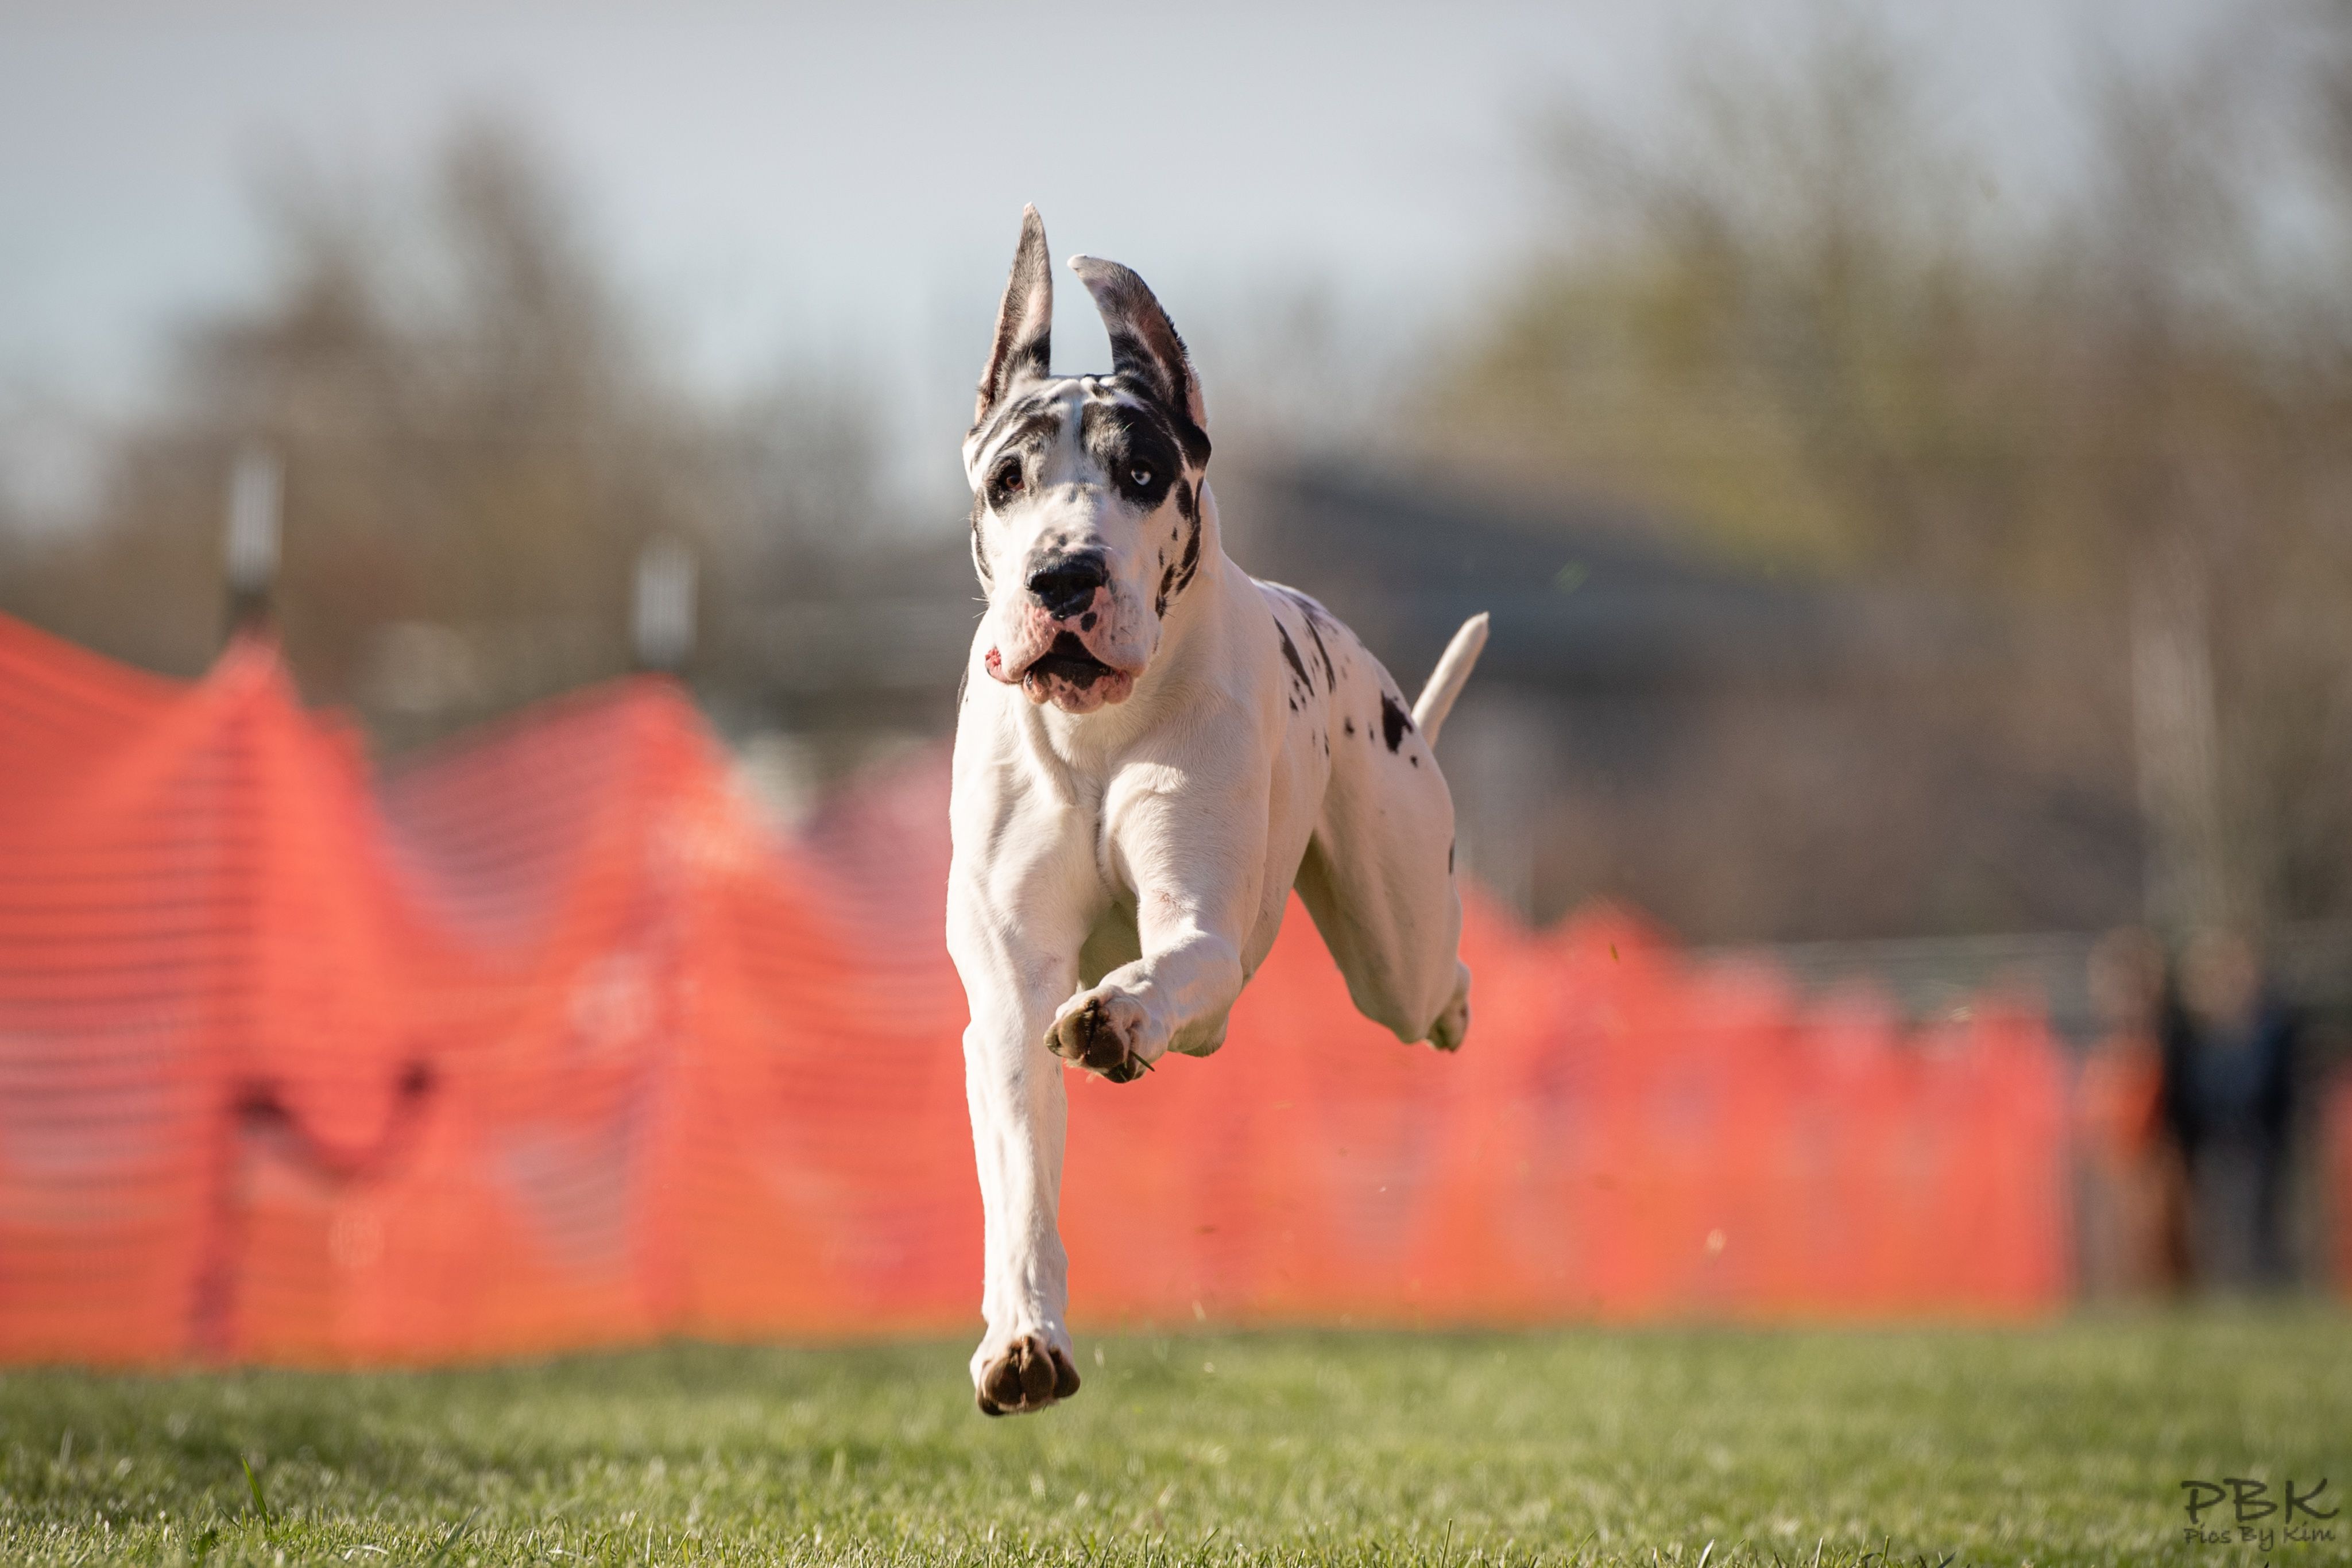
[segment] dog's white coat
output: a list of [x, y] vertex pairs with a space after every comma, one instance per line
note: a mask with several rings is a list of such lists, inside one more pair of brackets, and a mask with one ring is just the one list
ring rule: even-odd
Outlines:
[[[1295, 884], [1366, 1014], [1407, 1040], [1457, 1046], [1466, 1027], [1468, 972], [1456, 956], [1461, 916], [1453, 874], [1453, 807], [1429, 744], [1484, 641], [1483, 615], [1459, 633], [1413, 715], [1378, 661], [1311, 600], [1252, 578], [1223, 553], [1215, 501], [1199, 465], [1184, 460], [1193, 517], [1171, 495], [1149, 510], [1128, 500], [1079, 436], [1087, 406], [1129, 401], [1118, 377], [1056, 378], [1037, 372], [996, 392], [1022, 395], [1033, 427], [1059, 433], [1027, 448], [1019, 495], [991, 504], [991, 465], [1011, 465], [986, 428], [990, 388], [965, 458], [976, 490], [975, 550], [992, 595], [971, 653], [954, 747], [948, 942], [971, 1008], [964, 1040], [968, 1093], [985, 1217], [984, 1336], [970, 1364], [984, 1408], [1036, 1409], [1052, 1393], [989, 1400], [991, 1373], [1049, 1352], [1074, 1389], [1065, 1255], [1055, 1220], [1064, 1149], [1066, 1060], [1154, 1064], [1170, 1051], [1206, 1056], [1223, 1041], [1230, 1008], [1272, 945]], [[1084, 642], [1132, 686], [1106, 703], [1024, 683], [1021, 671], [1052, 640], [1055, 624], [1024, 585], [1031, 563], [1073, 549], [1097, 553], [1110, 579], [1091, 600]], [[1168, 562], [1197, 527], [1197, 568], [1180, 592], [1167, 596]], [[1020, 264], [1006, 310], [1050, 319], [1050, 298], [1019, 299]], [[1197, 382], [1184, 388], [1199, 420]]]

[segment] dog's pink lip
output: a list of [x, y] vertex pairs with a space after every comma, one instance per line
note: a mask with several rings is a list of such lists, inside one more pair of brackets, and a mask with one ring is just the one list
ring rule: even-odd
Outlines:
[[[1091, 711], [1096, 706], [1125, 700], [1140, 672], [1104, 661], [1088, 647], [1077, 632], [1064, 626], [1046, 647], [1018, 665], [1008, 663], [999, 648], [991, 648], [982, 661], [989, 675], [1005, 684], [1022, 685], [1035, 702], [1053, 701], [1068, 711]], [[1083, 706], [1072, 707], [1072, 699], [1083, 702]]]

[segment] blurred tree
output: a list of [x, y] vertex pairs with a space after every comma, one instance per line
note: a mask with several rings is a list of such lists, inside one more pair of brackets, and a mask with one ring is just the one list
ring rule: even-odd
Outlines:
[[[2352, 913], [2352, 620], [2340, 612], [2352, 583], [2352, 390], [2344, 279], [2352, 277], [2352, 221], [2338, 225], [2317, 261], [2276, 241], [2274, 213], [2315, 202], [2352, 219], [2352, 180], [2309, 177], [2346, 167], [2352, 120], [2344, 45], [2352, 8], [2315, 22], [2266, 12], [2168, 79], [2113, 78], [2098, 108], [2102, 151], [2067, 213], [2041, 221], [2009, 210], [1990, 181], [1927, 131], [1915, 77], [1886, 37], [1843, 20], [1824, 26], [1791, 70], [1752, 57], [1717, 57], [1695, 78], [1683, 143], [1633, 145], [1571, 115], [1549, 125], [1543, 152], [1565, 227], [1433, 384], [1420, 420], [1444, 455], [1537, 484], [1595, 486], [1695, 526], [1728, 551], [1962, 597], [1992, 619], [2060, 619], [2091, 630], [2109, 656], [2007, 670], [1989, 684], [1937, 693], [1995, 747], [2137, 791], [2149, 840], [2148, 902], [2173, 924]], [[2291, 147], [2271, 131], [2287, 100], [2308, 107]]]
[[638, 550], [656, 535], [682, 540], [709, 565], [698, 678], [757, 690], [757, 641], [742, 633], [776, 587], [864, 529], [874, 513], [861, 405], [783, 390], [724, 407], [669, 385], [539, 152], [510, 126], [478, 120], [449, 135], [415, 194], [285, 170], [265, 190], [276, 275], [257, 304], [202, 320], [184, 332], [163, 413], [123, 434], [90, 527], [19, 552], [5, 578], [6, 608], [106, 652], [159, 669], [194, 674], [210, 661], [222, 633], [222, 508], [233, 454], [257, 444], [283, 461], [285, 532], [275, 611], [290, 664], [311, 698], [355, 706], [383, 739], [402, 744], [629, 666], [629, 598]]

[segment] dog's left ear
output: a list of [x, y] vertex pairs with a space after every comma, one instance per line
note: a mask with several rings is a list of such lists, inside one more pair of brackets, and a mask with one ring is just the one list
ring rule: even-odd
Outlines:
[[1182, 413], [1205, 437], [1205, 408], [1199, 382], [1183, 342], [1154, 295], [1139, 275], [1121, 264], [1079, 255], [1068, 262], [1092, 295], [1109, 335], [1115, 372], [1133, 373], [1152, 385], [1171, 410]]

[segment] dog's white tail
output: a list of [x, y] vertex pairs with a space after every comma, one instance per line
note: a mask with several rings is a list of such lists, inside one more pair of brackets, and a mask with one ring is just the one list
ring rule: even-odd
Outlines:
[[1488, 636], [1489, 616], [1483, 612], [1465, 622], [1449, 643], [1413, 707], [1412, 719], [1428, 744], [1434, 745], [1440, 728], [1468, 678]]

